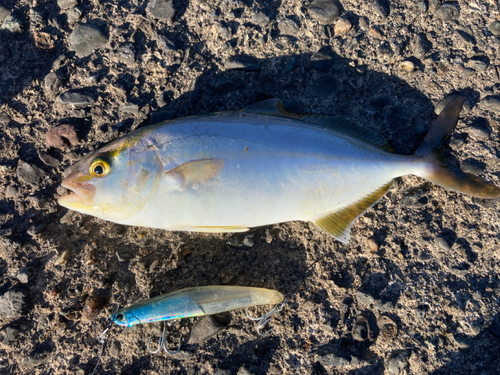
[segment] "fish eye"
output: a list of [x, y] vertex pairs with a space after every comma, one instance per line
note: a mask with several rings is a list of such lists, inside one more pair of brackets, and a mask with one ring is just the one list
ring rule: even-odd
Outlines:
[[101, 158], [96, 158], [91, 162], [89, 171], [92, 176], [97, 177], [103, 177], [107, 175], [109, 173], [110, 169], [110, 165], [105, 159]]
[[121, 314], [117, 314], [115, 317], [116, 320], [121, 321], [125, 318], [124, 317], [123, 314], [119, 313]]

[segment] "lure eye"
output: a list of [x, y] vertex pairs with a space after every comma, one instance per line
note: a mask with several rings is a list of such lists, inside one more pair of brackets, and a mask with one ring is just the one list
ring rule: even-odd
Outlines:
[[105, 160], [101, 158], [95, 158], [90, 165], [89, 171], [92, 176], [97, 177], [103, 177], [107, 175], [109, 173], [110, 169], [110, 164]]
[[124, 318], [123, 314], [117, 314], [115, 317], [116, 320], [121, 321], [124, 319]]

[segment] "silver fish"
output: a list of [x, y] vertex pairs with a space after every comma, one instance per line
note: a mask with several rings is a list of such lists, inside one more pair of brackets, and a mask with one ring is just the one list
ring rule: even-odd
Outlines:
[[59, 204], [77, 211], [121, 224], [173, 230], [208, 232], [241, 232], [253, 227], [296, 220], [310, 221], [342, 242], [347, 243], [353, 222], [387, 192], [395, 178], [410, 174], [422, 177], [448, 189], [483, 198], [500, 197], [500, 189], [441, 161], [438, 147], [456, 124], [463, 101], [461, 97], [448, 105], [439, 116], [415, 154], [410, 156], [392, 153], [380, 137], [345, 121], [319, 116], [298, 115], [286, 112], [279, 101], [273, 100], [257, 103], [241, 111], [182, 118], [142, 128], [112, 142], [86, 156], [74, 166], [72, 173], [61, 184], [74, 193], [59, 198]]

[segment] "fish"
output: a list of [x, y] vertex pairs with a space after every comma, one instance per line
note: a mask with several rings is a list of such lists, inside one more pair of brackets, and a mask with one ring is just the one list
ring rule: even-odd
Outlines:
[[464, 98], [457, 98], [444, 108], [413, 155], [398, 155], [380, 136], [365, 128], [339, 118], [287, 112], [278, 98], [252, 104], [240, 111], [221, 112], [176, 119], [140, 128], [88, 154], [75, 165], [61, 185], [72, 193], [58, 198], [59, 204], [70, 209], [120, 224], [178, 231], [217, 233], [247, 231], [251, 228], [292, 221], [310, 221], [342, 243], [348, 243], [353, 222], [389, 191], [395, 178], [407, 175], [419, 176], [449, 190], [480, 198], [496, 198], [500, 196], [500, 188], [473, 175], [466, 173], [443, 159], [444, 142], [457, 124]]
[[282, 293], [275, 290], [252, 287], [211, 285], [187, 288], [170, 293], [158, 296], [118, 310], [109, 317], [117, 325], [129, 327], [140, 324], [216, 314], [237, 309], [263, 305], [276, 305], [282, 303], [285, 299]]

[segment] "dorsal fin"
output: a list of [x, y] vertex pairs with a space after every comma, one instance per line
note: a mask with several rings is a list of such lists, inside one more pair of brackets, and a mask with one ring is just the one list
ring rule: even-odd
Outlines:
[[386, 151], [394, 153], [394, 149], [382, 138], [377, 134], [370, 130], [351, 122], [337, 117], [308, 114], [299, 114], [287, 111], [282, 102], [278, 99], [274, 98], [255, 103], [241, 110], [245, 112], [273, 116], [277, 116], [291, 118], [336, 130], [381, 148]]
[[355, 220], [374, 204], [392, 187], [393, 180], [367, 196], [345, 208], [330, 214], [315, 221], [314, 224], [321, 229], [331, 235], [339, 241], [343, 243], [348, 243], [350, 235], [351, 228]]

